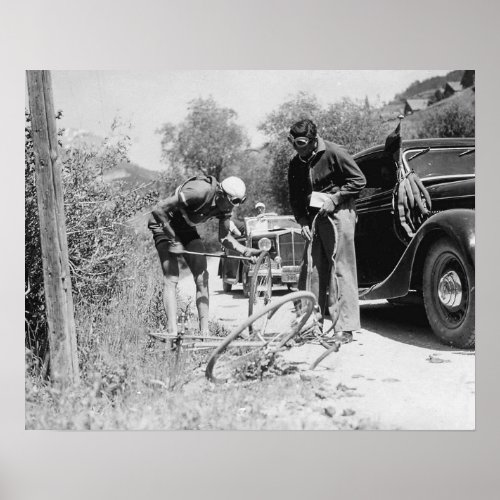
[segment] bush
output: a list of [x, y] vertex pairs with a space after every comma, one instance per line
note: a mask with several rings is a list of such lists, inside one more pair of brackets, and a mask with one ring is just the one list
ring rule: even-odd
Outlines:
[[[150, 239], [134, 227], [132, 217], [157, 201], [160, 193], [153, 191], [142, 193], [130, 188], [126, 190], [119, 184], [112, 184], [104, 181], [104, 175], [123, 162], [128, 162], [129, 138], [114, 123], [109, 137], [98, 143], [94, 141], [73, 142], [64, 148], [60, 145], [68, 250], [75, 309], [84, 305], [92, 309], [106, 308], [116, 292], [130, 276], [130, 270], [144, 273], [149, 264], [147, 251], [136, 253], [139, 247], [148, 243]], [[47, 349], [47, 326], [45, 314], [45, 304], [36, 189], [36, 176], [30, 118], [26, 111], [25, 128], [25, 272], [26, 346], [38, 356], [43, 357]]]
[[41, 358], [45, 357], [48, 348], [47, 333], [47, 325], [45, 313], [45, 303], [43, 281], [43, 270], [40, 239], [39, 221], [36, 188], [35, 163], [31, 130], [31, 122], [29, 113], [25, 110], [25, 291], [25, 346]]
[[418, 138], [433, 137], [475, 137], [475, 113], [473, 105], [459, 101], [455, 101], [450, 103], [444, 104], [429, 113], [424, 119], [417, 132]]

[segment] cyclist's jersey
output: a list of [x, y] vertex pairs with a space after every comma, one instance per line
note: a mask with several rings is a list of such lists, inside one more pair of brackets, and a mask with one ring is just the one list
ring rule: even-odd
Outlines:
[[180, 212], [187, 223], [193, 227], [214, 218], [221, 220], [229, 220], [231, 216], [232, 210], [226, 211], [220, 210], [216, 204], [215, 200], [218, 183], [214, 176], [197, 176], [189, 179], [176, 189], [175, 193], [179, 201], [179, 208], [169, 211], [168, 214], [171, 219], [175, 218], [176, 212]]

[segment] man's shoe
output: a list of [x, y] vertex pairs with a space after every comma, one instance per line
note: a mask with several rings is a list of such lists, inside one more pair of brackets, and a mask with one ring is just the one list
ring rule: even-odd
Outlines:
[[344, 332], [340, 332], [336, 333], [336, 336], [339, 341], [343, 344], [349, 343], [353, 341], [353, 333], [350, 331], [342, 331]]

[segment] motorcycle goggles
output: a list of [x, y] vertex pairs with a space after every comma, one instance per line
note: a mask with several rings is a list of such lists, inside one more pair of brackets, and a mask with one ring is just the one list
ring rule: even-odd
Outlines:
[[313, 140], [312, 138], [304, 137], [295, 137], [291, 134], [290, 133], [287, 137], [288, 141], [294, 146], [301, 148], [305, 147], [306, 146]]
[[229, 202], [234, 206], [240, 205], [244, 203], [246, 199], [246, 195], [241, 198], [237, 196], [232, 196], [229, 194], [222, 188], [222, 190]]

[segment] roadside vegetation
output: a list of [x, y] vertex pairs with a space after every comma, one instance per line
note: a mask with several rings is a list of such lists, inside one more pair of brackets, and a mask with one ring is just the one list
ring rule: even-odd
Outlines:
[[[199, 99], [190, 103], [186, 120], [177, 125], [167, 123], [159, 130], [166, 169], [153, 183], [133, 187], [105, 181], [105, 176], [120, 164], [129, 163], [128, 151], [130, 144], [127, 127], [117, 121], [112, 124], [108, 136], [101, 141], [60, 144], [67, 233], [75, 312], [79, 361], [82, 381], [79, 385], [63, 392], [51, 384], [45, 312], [34, 159], [29, 112], [25, 117], [25, 298], [26, 390], [26, 429], [309, 429], [376, 428], [375, 424], [361, 421], [357, 417], [323, 405], [322, 393], [325, 389], [344, 397], [343, 388], [324, 388], [320, 379], [304, 379], [297, 373], [285, 368], [279, 373], [219, 386], [206, 382], [203, 375], [207, 354], [188, 356], [174, 374], [172, 353], [159, 343], [150, 341], [145, 332], [165, 329], [161, 281], [156, 253], [145, 223], [148, 209], [188, 176], [203, 172], [218, 176], [238, 175], [248, 184], [249, 202], [237, 210], [237, 217], [248, 216], [256, 201], [263, 201], [269, 211], [289, 212], [286, 184], [286, 170], [291, 152], [285, 137], [291, 122], [312, 116], [320, 125], [319, 133], [325, 138], [342, 144], [352, 153], [381, 142], [396, 124], [397, 119], [381, 122], [379, 109], [367, 101], [357, 102], [347, 99], [322, 107], [314, 96], [300, 93], [266, 116], [259, 128], [270, 139], [264, 148], [249, 151], [249, 141], [233, 110], [221, 107], [212, 99]], [[459, 104], [441, 108], [414, 127], [408, 127], [408, 137], [427, 136], [474, 135], [474, 107]], [[209, 223], [201, 230], [209, 251], [218, 249], [216, 226]], [[194, 323], [194, 308], [187, 297], [179, 297], [180, 304]], [[210, 324], [212, 335], [227, 335], [219, 323]]]

